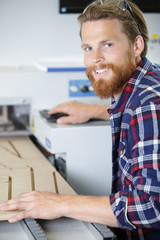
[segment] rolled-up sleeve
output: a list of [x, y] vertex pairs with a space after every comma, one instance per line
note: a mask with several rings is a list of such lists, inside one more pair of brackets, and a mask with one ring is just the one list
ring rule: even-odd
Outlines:
[[121, 186], [117, 192], [113, 192], [110, 196], [110, 201], [111, 207], [117, 219], [118, 224], [120, 228], [132, 230], [139, 228], [151, 228], [160, 229], [160, 105], [156, 104], [153, 101], [146, 104], [143, 104], [132, 113], [129, 124], [125, 124], [122, 130], [123, 134], [121, 136], [118, 150], [119, 152], [118, 157], [119, 167], [118, 171], [119, 177], [119, 183]]

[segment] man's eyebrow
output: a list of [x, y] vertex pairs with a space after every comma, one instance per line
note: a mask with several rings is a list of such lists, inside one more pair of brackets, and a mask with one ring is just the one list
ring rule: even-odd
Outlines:
[[101, 40], [100, 44], [104, 44], [108, 42], [109, 42], [113, 41], [111, 42], [115, 41], [111, 39], [106, 39], [102, 41]]
[[83, 43], [81, 45], [82, 48], [90, 46], [88, 45], [90, 44]]

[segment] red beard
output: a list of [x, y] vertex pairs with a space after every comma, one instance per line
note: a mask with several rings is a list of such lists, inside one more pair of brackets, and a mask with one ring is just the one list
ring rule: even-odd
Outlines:
[[121, 58], [120, 60], [122, 63], [123, 64], [114, 64], [110, 63], [106, 65], [103, 64], [98, 66], [99, 70], [100, 69], [108, 68], [112, 70], [112, 76], [110, 79], [100, 78], [97, 81], [94, 77], [93, 73], [97, 68], [97, 66], [94, 66], [88, 67], [86, 73], [91, 82], [93, 88], [95, 92], [101, 99], [108, 98], [120, 93], [126, 83], [135, 71], [137, 66], [135, 65], [137, 64], [133, 63], [133, 57], [131, 54], [130, 49], [128, 52], [128, 59], [127, 59], [123, 62], [122, 62]]

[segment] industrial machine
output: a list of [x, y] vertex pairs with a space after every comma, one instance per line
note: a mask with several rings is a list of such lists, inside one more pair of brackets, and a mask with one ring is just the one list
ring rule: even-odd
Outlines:
[[112, 168], [111, 158], [112, 150], [111, 129], [109, 121], [96, 120], [81, 124], [73, 124], [59, 125], [53, 122], [49, 122], [41, 115], [39, 111], [35, 111], [34, 116], [34, 134], [40, 143], [49, 153], [53, 154], [54, 158], [54, 163], [57, 167], [63, 176], [71, 186], [78, 194], [95, 195], [108, 195], [111, 190]]

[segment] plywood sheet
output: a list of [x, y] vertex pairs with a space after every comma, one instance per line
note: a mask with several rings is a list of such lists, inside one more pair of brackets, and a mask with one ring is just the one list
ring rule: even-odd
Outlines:
[[69, 184], [66, 184], [66, 182], [61, 176], [59, 173], [59, 172], [56, 171], [54, 174], [55, 182], [56, 187], [57, 185], [57, 193], [62, 194], [68, 194], [68, 193], [72, 195], [76, 194], [75, 193], [73, 189], [71, 188]]
[[36, 146], [31, 142], [29, 138], [25, 137], [15, 137], [17, 138], [13, 138], [11, 142], [14, 148], [21, 158], [25, 159], [26, 158], [30, 158], [39, 157], [44, 158], [44, 156], [40, 153], [42, 152], [38, 151]]
[[[75, 193], [65, 180], [61, 176], [56, 170], [42, 154], [35, 146], [28, 137], [13, 137], [9, 138], [1, 138], [0, 141], [0, 202], [2, 202], [17, 196], [23, 192], [29, 192], [34, 190], [43, 191], [49, 191], [54, 193], [65, 194], [75, 194]], [[17, 212], [0, 212], [0, 220], [6, 220], [13, 215]]]
[[16, 150], [15, 152], [15, 148], [14, 150], [9, 139], [6, 139], [0, 138], [0, 149], [5, 149], [11, 153], [16, 156], [18, 156]]
[[4, 201], [8, 200], [8, 194], [9, 190], [8, 192], [9, 188], [9, 176], [0, 176], [0, 186], [1, 192], [0, 197], [0, 201]]

